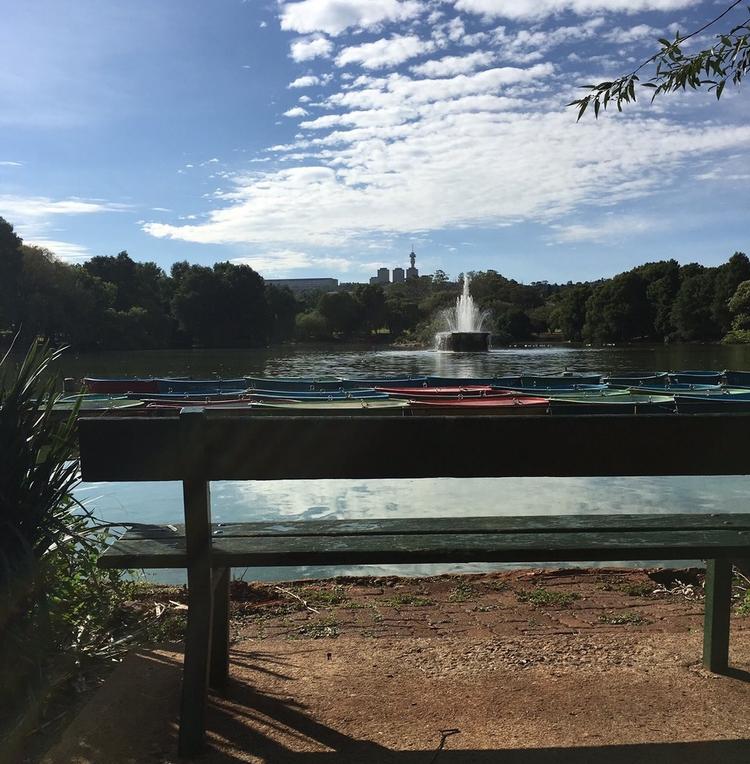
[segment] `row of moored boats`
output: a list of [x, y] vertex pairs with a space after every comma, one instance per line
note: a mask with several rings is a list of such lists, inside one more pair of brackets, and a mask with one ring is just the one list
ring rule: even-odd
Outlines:
[[493, 377], [390, 376], [356, 377], [245, 377], [230, 379], [152, 378], [84, 378], [80, 393], [61, 398], [55, 407], [64, 411], [79, 405], [82, 412], [121, 411], [131, 414], [169, 414], [188, 406], [198, 406], [228, 414], [239, 412], [345, 414], [357, 412], [408, 414], [432, 414], [476, 413], [491, 414], [539, 413], [561, 414], [632, 413], [680, 413], [750, 411], [750, 371], [713, 371], [689, 370], [677, 372], [634, 372], [622, 374], [566, 373], [558, 375], [523, 374]]

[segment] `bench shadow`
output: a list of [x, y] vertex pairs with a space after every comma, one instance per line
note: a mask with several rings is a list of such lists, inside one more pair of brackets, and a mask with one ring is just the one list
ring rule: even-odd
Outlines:
[[[743, 739], [565, 747], [497, 749], [492, 750], [461, 748], [461, 734], [446, 739], [445, 747], [439, 750], [440, 732], [435, 730], [435, 747], [418, 750], [394, 750], [370, 740], [358, 739], [313, 718], [304, 704], [290, 698], [288, 694], [276, 695], [260, 692], [245, 681], [230, 679], [223, 691], [212, 695], [208, 720], [209, 753], [198, 760], [219, 764], [237, 764], [246, 761], [245, 755], [212, 746], [210, 741], [215, 738], [229, 742], [234, 750], [253, 754], [260, 761], [276, 764], [435, 764], [603, 764], [706, 764], [711, 761], [726, 764], [747, 764], [750, 760], [750, 737]], [[277, 660], [262, 653], [244, 652], [241, 661], [246, 667], [262, 671], [265, 658], [274, 664]], [[745, 681], [750, 678], [750, 672], [737, 669], [728, 671], [729, 676]], [[301, 746], [328, 749], [315, 752], [293, 750]], [[238, 656], [233, 654], [233, 664]]]

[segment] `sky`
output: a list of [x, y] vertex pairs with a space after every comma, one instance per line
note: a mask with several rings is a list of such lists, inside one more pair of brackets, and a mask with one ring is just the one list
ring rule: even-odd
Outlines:
[[[323, 276], [363, 282], [380, 267], [406, 267], [413, 246], [421, 273], [493, 269], [518, 281], [568, 282], [609, 276], [644, 262], [661, 259], [718, 264], [738, 250], [750, 253], [750, 103], [745, 92], [727, 87], [719, 101], [708, 91], [671, 95], [580, 120], [566, 104], [583, 93], [577, 86], [627, 74], [658, 48], [657, 38], [696, 30], [730, 3], [689, 0], [224, 0], [74, 0], [27, 0], [6, 6], [0, 33], [0, 212], [27, 242], [44, 246], [69, 263], [127, 250], [134, 259], [154, 261], [166, 270], [178, 259], [208, 265], [221, 260], [249, 264], [267, 278]], [[709, 44], [713, 35], [747, 18], [742, 6], [692, 42], [694, 47]]]

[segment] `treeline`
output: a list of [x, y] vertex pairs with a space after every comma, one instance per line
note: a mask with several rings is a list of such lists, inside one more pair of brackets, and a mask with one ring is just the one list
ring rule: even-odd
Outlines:
[[[337, 292], [296, 294], [267, 283], [251, 267], [224, 262], [208, 267], [178, 261], [167, 274], [153, 262], [136, 262], [126, 253], [94, 257], [82, 264], [66, 264], [44, 249], [23, 244], [9, 223], [0, 218], [0, 333], [42, 337], [83, 350], [110, 349], [154, 349], [172, 347], [258, 347], [290, 341], [377, 340], [428, 344], [443, 325], [441, 313], [455, 304], [461, 283], [449, 281], [444, 272], [388, 286], [345, 284]], [[561, 285], [539, 282], [524, 285], [492, 271], [472, 273], [471, 292], [478, 305], [490, 314], [485, 328], [493, 333], [495, 343], [521, 341], [540, 336], [597, 343], [639, 341], [716, 341], [726, 336], [737, 341], [750, 340], [750, 262], [743, 253], [735, 253], [725, 265], [710, 268], [695, 264], [681, 266], [674, 260], [650, 263], [603, 281]]]

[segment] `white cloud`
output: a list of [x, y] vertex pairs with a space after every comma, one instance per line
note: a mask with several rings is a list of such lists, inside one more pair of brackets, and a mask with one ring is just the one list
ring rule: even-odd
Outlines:
[[459, 10], [477, 14], [490, 18], [505, 18], [515, 20], [534, 20], [569, 11], [581, 15], [605, 12], [622, 12], [631, 14], [644, 11], [676, 11], [696, 4], [699, 0], [455, 0], [455, 7]]
[[284, 116], [292, 118], [297, 118], [307, 116], [308, 114], [307, 110], [301, 107], [294, 107], [284, 112]]
[[477, 51], [463, 56], [446, 56], [438, 60], [433, 60], [411, 67], [411, 72], [431, 78], [438, 77], [449, 77], [459, 74], [463, 74], [471, 72], [478, 68], [491, 64], [495, 55], [489, 51]]
[[36, 221], [56, 216], [90, 214], [125, 209], [124, 205], [113, 204], [96, 200], [85, 200], [74, 197], [66, 199], [56, 200], [46, 197], [22, 197], [10, 195], [0, 195], [0, 214], [7, 219], [21, 223], [28, 221]]
[[645, 24], [641, 24], [625, 29], [620, 27], [616, 27], [602, 36], [607, 40], [619, 44], [627, 44], [645, 39], [655, 39], [662, 34], [662, 30]]
[[551, 243], [564, 244], [593, 243], [603, 245], [614, 245], [621, 244], [623, 240], [632, 238], [655, 230], [664, 226], [665, 220], [660, 222], [643, 216], [609, 214], [592, 222], [557, 225], [550, 226], [554, 232], [548, 239]]
[[331, 41], [322, 36], [314, 36], [314, 37], [298, 39], [291, 43], [290, 55], [293, 60], [297, 62], [302, 62], [321, 57], [325, 58], [330, 57], [334, 47]]
[[314, 75], [306, 75], [300, 77], [289, 83], [288, 88], [304, 88], [309, 87], [320, 84], [321, 82], [320, 78]]
[[237, 265], [248, 265], [266, 278], [275, 278], [287, 276], [290, 272], [302, 269], [319, 268], [326, 268], [338, 272], [351, 270], [353, 262], [345, 258], [314, 254], [294, 249], [279, 249], [259, 254], [235, 258], [229, 261]]
[[86, 247], [74, 243], [51, 239], [41, 238], [33, 238], [24, 240], [25, 244], [46, 249], [53, 253], [56, 257], [63, 261], [70, 262], [74, 262], [87, 259], [91, 256], [90, 252]]
[[23, 166], [23, 163], [15, 161], [3, 160], [5, 161], [0, 161], [0, 166], [5, 167], [19, 167]]
[[289, 2], [281, 5], [281, 29], [289, 31], [293, 31], [303, 34], [318, 32], [323, 32], [335, 37], [348, 29], [356, 30], [377, 28], [382, 22], [399, 22], [411, 19], [420, 14], [423, 9], [422, 3], [417, 0], [302, 0], [298, 2]]
[[[551, 222], [583, 205], [611, 205], [651, 193], [685, 162], [728, 148], [750, 147], [750, 127], [681, 127], [665, 121], [636, 117], [575, 124], [568, 112], [537, 113], [520, 110], [441, 112], [449, 104], [438, 102], [419, 119], [396, 127], [381, 125], [336, 132], [320, 140], [318, 164], [236, 178], [234, 188], [222, 196], [224, 207], [209, 213], [207, 222], [185, 226], [150, 224], [144, 230], [157, 237], [206, 243], [275, 243], [332, 246], [350, 241], [352, 237], [477, 225], [490, 227], [521, 221]], [[578, 228], [557, 235], [581, 241], [587, 233]]]
[[395, 66], [411, 58], [434, 49], [434, 44], [430, 41], [425, 42], [416, 36], [409, 36], [395, 35], [388, 39], [381, 39], [373, 42], [345, 48], [337, 55], [336, 64], [341, 67], [351, 64], [358, 64], [368, 69], [376, 69]]

